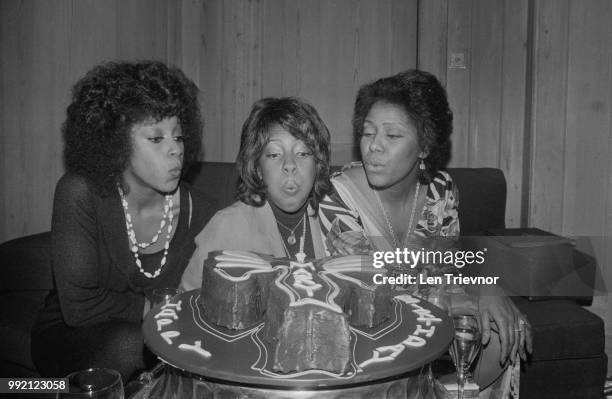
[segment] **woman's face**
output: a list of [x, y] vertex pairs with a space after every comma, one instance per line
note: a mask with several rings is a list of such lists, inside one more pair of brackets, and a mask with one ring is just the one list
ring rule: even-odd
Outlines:
[[284, 211], [289, 213], [297, 211], [307, 201], [313, 187], [316, 176], [316, 166], [314, 157], [311, 151], [304, 142], [296, 138], [283, 128], [277, 125], [270, 132], [270, 138], [264, 149], [263, 153], [258, 162], [258, 171], [266, 186], [267, 198]]
[[132, 153], [126, 169], [123, 174], [124, 180], [131, 189], [152, 189], [158, 192], [167, 193], [175, 190], [180, 180], [183, 163], [184, 145], [181, 127], [176, 117], [170, 117], [157, 122], [153, 120], [136, 124], [131, 128], [132, 146]]
[[421, 152], [418, 142], [418, 135], [416, 127], [403, 109], [396, 105], [383, 102], [377, 102], [370, 109], [364, 121], [363, 134], [360, 140], [360, 148], [363, 162], [368, 181], [373, 187], [384, 189], [395, 185], [412, 173], [416, 173], [418, 160]]

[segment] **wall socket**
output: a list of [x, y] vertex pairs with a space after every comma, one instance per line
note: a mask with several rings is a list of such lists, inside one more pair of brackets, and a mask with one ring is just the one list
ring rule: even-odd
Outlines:
[[461, 52], [456, 52], [458, 53], [452, 52], [454, 53], [450, 53], [449, 62], [449, 69], [466, 69], [466, 66], [465, 53]]

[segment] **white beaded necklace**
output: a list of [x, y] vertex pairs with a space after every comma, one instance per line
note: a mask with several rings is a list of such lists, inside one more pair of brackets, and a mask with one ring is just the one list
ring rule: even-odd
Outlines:
[[[144, 276], [151, 279], [159, 276], [163, 267], [166, 263], [173, 223], [173, 215], [172, 208], [173, 206], [172, 195], [166, 195], [164, 201], [162, 218], [160, 223], [160, 227], [149, 243], [139, 243], [136, 238], [131, 216], [129, 212], [128, 203], [123, 191], [120, 186], [118, 189], [126, 220], [126, 224], [127, 234], [131, 242], [130, 249], [135, 259], [135, 262], [138, 269]], [[166, 241], [164, 244], [164, 250], [160, 265], [153, 273], [146, 272], [143, 268], [138, 252], [139, 248], [146, 248], [154, 244], [158, 239], [166, 223], [166, 219], [168, 220], [167, 224]]]
[[[381, 209], [389, 230], [391, 234], [395, 248], [399, 248], [398, 243], [398, 238], [395, 233], [389, 217], [384, 207], [378, 192], [377, 190], [373, 190], [378, 201], [378, 203]], [[405, 243], [412, 229], [413, 222], [417, 204], [420, 186], [420, 184], [417, 180], [417, 184], [414, 197], [413, 202], [411, 213], [407, 230], [405, 234], [404, 239], [401, 244]]]

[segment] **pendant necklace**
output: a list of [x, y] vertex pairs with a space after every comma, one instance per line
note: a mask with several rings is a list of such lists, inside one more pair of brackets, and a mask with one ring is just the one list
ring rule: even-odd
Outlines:
[[305, 216], [303, 216], [293, 229], [290, 228], [286, 226], [278, 220], [276, 220], [278, 225], [286, 229], [286, 230], [290, 232], [290, 234], [287, 239], [287, 241], [290, 245], [294, 245], [297, 242], [295, 234], [295, 230], [300, 226], [300, 224], [304, 222]]
[[[300, 223], [298, 223], [294, 229], [301, 223], [303, 224], [303, 229], [302, 234], [300, 238], [299, 251], [295, 255], [298, 262], [303, 263], [306, 257], [304, 250], [305, 245], [306, 227], [306, 222], [305, 218], [307, 213], [304, 213]], [[285, 251], [291, 259], [291, 254], [285, 244], [281, 236], [281, 241], [283, 245]], [[294, 235], [293, 244], [296, 242]], [[288, 243], [292, 245], [292, 244], [288, 238]]]
[[[385, 209], [381, 199], [377, 190], [373, 190], [377, 199], [379, 205], [381, 209], [386, 222], [387, 226], [392, 237], [395, 248], [399, 248], [398, 244], [399, 242], [398, 238], [395, 233], [389, 217]], [[417, 180], [417, 183], [414, 197], [411, 212], [408, 227], [404, 239], [400, 244], [404, 244], [409, 236], [410, 232], [411, 232], [416, 209], [420, 186], [420, 184]]]

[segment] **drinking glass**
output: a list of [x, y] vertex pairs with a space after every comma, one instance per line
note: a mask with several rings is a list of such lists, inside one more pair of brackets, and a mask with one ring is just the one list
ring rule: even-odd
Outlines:
[[162, 305], [170, 302], [172, 298], [179, 294], [180, 292], [178, 288], [155, 288], [152, 292], [152, 306]]
[[455, 333], [454, 339], [449, 350], [452, 359], [457, 371], [458, 395], [458, 399], [464, 399], [464, 387], [468, 375], [468, 371], [473, 361], [477, 356], [479, 352], [481, 344], [481, 333], [478, 320], [478, 315], [473, 313], [454, 312], [452, 315]]
[[58, 393], [57, 397], [62, 399], [66, 398], [75, 399], [87, 398], [94, 399], [124, 399], [124, 394], [123, 385], [120, 373], [115, 370], [103, 368], [89, 368], [91, 369], [81, 370], [67, 375], [69, 392], [65, 393]]

